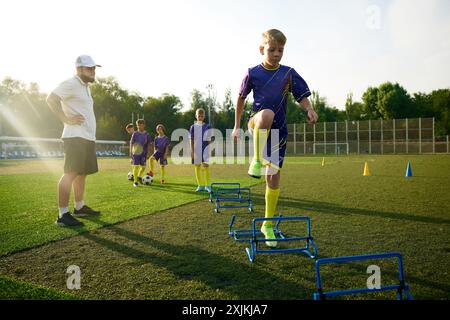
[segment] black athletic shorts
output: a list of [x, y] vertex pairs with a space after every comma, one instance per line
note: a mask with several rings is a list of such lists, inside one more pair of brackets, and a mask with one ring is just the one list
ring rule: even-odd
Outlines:
[[87, 175], [92, 174], [98, 172], [98, 168], [96, 152], [95, 147], [95, 142], [81, 138], [63, 138], [64, 146], [65, 158], [64, 169], [64, 173], [72, 173], [74, 172], [80, 175]]

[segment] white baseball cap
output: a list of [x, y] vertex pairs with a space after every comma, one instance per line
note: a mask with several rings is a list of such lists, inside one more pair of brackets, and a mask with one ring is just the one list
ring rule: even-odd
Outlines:
[[101, 67], [101, 65], [97, 65], [92, 58], [88, 55], [81, 55], [78, 57], [77, 58], [75, 63], [76, 67]]

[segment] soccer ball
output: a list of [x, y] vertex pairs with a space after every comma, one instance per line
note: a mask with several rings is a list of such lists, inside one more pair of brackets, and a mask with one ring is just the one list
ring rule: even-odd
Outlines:
[[142, 183], [145, 185], [150, 185], [152, 183], [153, 179], [151, 176], [147, 175], [145, 175], [142, 179]]
[[134, 181], [134, 176], [132, 172], [129, 172], [128, 175], [128, 180], [130, 181]]

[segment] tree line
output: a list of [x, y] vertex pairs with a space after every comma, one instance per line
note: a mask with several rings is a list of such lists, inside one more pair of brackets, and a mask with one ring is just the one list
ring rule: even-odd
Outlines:
[[[208, 106], [212, 106], [211, 111], [211, 122], [213, 127], [220, 130], [225, 134], [225, 130], [234, 128], [234, 120], [235, 101], [233, 101], [231, 89], [227, 89], [221, 102], [214, 105], [211, 99], [197, 89], [192, 90], [189, 106], [184, 107], [179, 97], [168, 93], [163, 94], [159, 97], [145, 97], [135, 92], [124, 89], [114, 77], [99, 78], [91, 86], [97, 123], [97, 140], [128, 140], [129, 137], [125, 131], [126, 124], [131, 123], [131, 113], [143, 116], [147, 124], [147, 130], [153, 133], [156, 125], [160, 123], [164, 124], [169, 134], [177, 128], [189, 128], [195, 119], [195, 109], [204, 108], [208, 115]], [[432, 117], [436, 119], [436, 135], [450, 135], [450, 88], [434, 90], [430, 93], [418, 93], [410, 94], [398, 83], [385, 82], [377, 87], [369, 87], [362, 96], [362, 101], [354, 101], [351, 92], [347, 97], [344, 110], [329, 106], [325, 98], [314, 91], [310, 99], [319, 117], [319, 122], [350, 121], [357, 120]], [[46, 102], [47, 93], [41, 92], [37, 83], [28, 83], [7, 77], [2, 80], [0, 87], [0, 135], [15, 136], [32, 136], [48, 138], [60, 138], [63, 125], [49, 109]], [[287, 104], [287, 115], [288, 123], [301, 123], [307, 121], [305, 113], [296, 104], [291, 94]], [[248, 119], [251, 109], [251, 101], [247, 101], [244, 110], [244, 121]]]

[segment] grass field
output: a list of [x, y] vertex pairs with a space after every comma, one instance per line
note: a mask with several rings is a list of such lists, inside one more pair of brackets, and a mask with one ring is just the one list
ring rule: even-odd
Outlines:
[[[0, 293], [0, 299], [14, 298], [85, 299], [310, 299], [315, 289], [314, 261], [300, 254], [258, 255], [254, 264], [250, 264], [244, 250], [246, 244], [233, 242], [226, 232], [232, 210], [214, 214], [205, 194], [196, 194], [191, 166], [168, 166], [169, 185], [160, 186], [156, 177], [155, 185], [134, 190], [126, 179], [127, 159], [101, 159], [99, 173], [88, 178], [87, 203], [103, 212], [101, 217], [87, 220], [84, 228], [68, 229], [56, 227], [56, 183], [61, 173], [62, 161], [0, 161]], [[278, 210], [285, 216], [308, 215], [312, 220], [312, 232], [321, 257], [325, 257], [393, 251], [401, 252], [404, 259], [406, 278], [415, 299], [450, 299], [450, 156], [404, 156], [370, 156], [326, 157], [324, 168], [320, 165], [322, 157], [291, 157], [286, 159], [282, 175], [282, 190]], [[237, 210], [237, 228], [248, 228], [253, 217], [264, 215], [264, 184], [246, 177], [246, 165], [215, 165], [212, 169], [213, 181], [239, 181], [243, 185], [252, 185], [255, 213]], [[366, 271], [368, 264], [328, 265], [322, 272], [325, 289], [339, 289], [365, 286], [368, 275]], [[81, 290], [71, 291], [66, 288], [67, 268], [77, 264], [81, 270]], [[393, 261], [370, 261], [382, 267], [382, 285], [395, 282], [396, 266]], [[356, 299], [394, 298], [392, 293], [348, 297]], [[412, 161], [413, 178], [405, 178], [406, 161]], [[364, 161], [369, 163], [372, 176], [362, 177]], [[301, 226], [285, 225], [286, 231], [302, 232]]]

